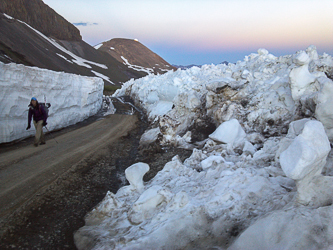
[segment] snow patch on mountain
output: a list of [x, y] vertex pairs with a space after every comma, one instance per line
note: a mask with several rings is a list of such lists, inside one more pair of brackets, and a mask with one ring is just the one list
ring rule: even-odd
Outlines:
[[93, 70], [90, 71], [96, 75], [96, 76], [101, 78], [111, 83], [111, 84], [115, 84], [110, 80], [110, 78], [100, 73]]
[[[49, 38], [39, 31], [35, 29], [28, 24], [20, 20], [16, 20], [19, 22], [25, 25], [31, 29], [39, 35], [44, 39], [54, 46], [58, 49], [70, 56], [73, 59], [68, 59], [63, 56], [59, 54], [56, 54], [67, 61], [70, 61], [77, 64], [77, 65], [82, 66], [87, 68], [91, 68], [90, 64], [91, 65], [94, 65], [101, 68], [106, 69], [107, 69], [107, 66], [105, 65], [90, 61], [82, 58], [69, 51], [56, 42], [54, 39]], [[7, 15], [5, 16], [8, 18], [15, 19]]]
[[124, 62], [124, 65], [127, 65], [128, 67], [133, 69], [137, 71], [142, 71], [147, 73], [148, 74], [153, 74], [154, 72], [154, 70], [150, 68], [146, 68], [141, 66], [135, 65], [130, 64], [127, 59], [123, 56], [121, 56], [121, 58]]
[[4, 13], [2, 14], [8, 19], [9, 19], [13, 20], [14, 18]]
[[97, 50], [104, 45], [102, 44], [104, 43], [100, 43], [100, 44], [94, 46], [95, 49]]

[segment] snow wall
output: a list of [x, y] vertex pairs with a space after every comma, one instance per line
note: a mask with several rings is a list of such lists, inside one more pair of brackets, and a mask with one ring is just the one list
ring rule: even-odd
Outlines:
[[102, 104], [103, 90], [104, 84], [102, 79], [95, 77], [87, 77], [61, 72], [56, 72], [35, 67], [29, 67], [12, 63], [8, 64], [0, 63], [0, 143], [8, 142], [33, 135], [36, 132], [32, 123], [32, 129], [27, 131], [26, 128], [28, 124], [28, 106], [32, 97], [36, 97], [39, 102], [44, 102], [44, 95], [47, 103], [52, 103], [49, 112], [48, 124], [47, 126], [49, 130], [54, 130], [74, 124], [81, 121], [98, 112]]

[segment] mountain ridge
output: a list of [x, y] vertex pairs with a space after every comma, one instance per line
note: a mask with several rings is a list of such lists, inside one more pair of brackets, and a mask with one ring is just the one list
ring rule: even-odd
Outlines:
[[[119, 54], [114, 57], [102, 50], [97, 50], [82, 40], [79, 30], [47, 5], [40, 0], [1, 0], [0, 5], [0, 61], [4, 63], [18, 63], [30, 66], [34, 66], [51, 70], [77, 74], [87, 76], [101, 77], [106, 85], [113, 84], [119, 85], [133, 78], [135, 79], [143, 77], [150, 73], [165, 73], [167, 69], [174, 69], [171, 65], [167, 68], [152, 70], [146, 68], [150, 63], [151, 57], [140, 57], [140, 61], [133, 61], [131, 57], [139, 57], [139, 55], [134, 53], [130, 56], [126, 55], [129, 59], [123, 56]], [[141, 50], [151, 52], [145, 54], [155, 54], [165, 66], [167, 64], [164, 60], [141, 44]], [[129, 48], [124, 48], [124, 51], [129, 51]], [[122, 56], [126, 60], [119, 60]]]
[[111, 39], [111, 40], [103, 42], [95, 47], [100, 51], [104, 51], [113, 57], [121, 63], [134, 66], [137, 65], [147, 69], [151, 69], [150, 72], [155, 74], [160, 73], [164, 73], [168, 70], [176, 70], [176, 68], [171, 65], [158, 55], [145, 46], [136, 39], [116, 38]]
[[14, 18], [22, 21], [28, 24], [34, 28], [38, 30], [47, 36], [62, 40], [78, 41], [82, 40], [82, 36], [80, 35], [80, 31], [73, 25], [47, 5], [43, 1], [39, 0], [2, 0], [0, 3], [0, 12], [5, 13]]

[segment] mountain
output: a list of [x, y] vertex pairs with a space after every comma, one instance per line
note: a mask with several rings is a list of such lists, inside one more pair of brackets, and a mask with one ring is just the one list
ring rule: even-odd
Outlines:
[[[182, 65], [171, 65], [177, 68], [179, 68], [183, 70], [184, 70], [194, 67], [200, 67], [198, 68], [202, 67], [202, 65], [198, 65], [193, 64], [189, 65], [184, 65], [186, 66]], [[221, 63], [219, 64], [224, 64], [228, 65], [230, 63], [226, 61], [224, 61]]]
[[143, 71], [149, 73], [160, 74], [170, 70], [175, 70], [177, 69], [165, 61], [165, 60], [142, 44], [136, 39], [131, 39], [115, 38], [95, 46], [97, 50], [106, 52], [121, 63], [129, 66], [129, 67], [139, 71]]
[[55, 38], [61, 40], [78, 41], [82, 40], [79, 30], [73, 25], [66, 20], [47, 5], [40, 0], [2, 0], [0, 3], [0, 12], [5, 13], [30, 25], [41, 32], [46, 36]]
[[[138, 67], [134, 67], [123, 62], [102, 50], [98, 50], [83, 41], [79, 31], [76, 27], [67, 21], [48, 6], [40, 0], [1, 0], [0, 5], [0, 61], [6, 63], [12, 62], [36, 67], [88, 76], [97, 76], [104, 79], [105, 84], [115, 84], [119, 85], [132, 78], [138, 79], [148, 74], [143, 70], [138, 71]], [[140, 67], [146, 67], [147, 63], [142, 65], [135, 64]], [[130, 62], [138, 63], [139, 62], [130, 60]]]
[[199, 67], [199, 68], [203, 65], [198, 65], [193, 64], [189, 65], [185, 65], [187, 66], [181, 65], [171, 65], [177, 68], [179, 68], [183, 70], [184, 70], [194, 67]]

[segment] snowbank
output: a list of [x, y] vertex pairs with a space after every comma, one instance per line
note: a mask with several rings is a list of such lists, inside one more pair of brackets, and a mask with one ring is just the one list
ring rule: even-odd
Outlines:
[[7, 142], [22, 138], [27, 137], [35, 133], [33, 129], [26, 131], [28, 116], [28, 107], [31, 97], [36, 97], [39, 102], [44, 102], [44, 97], [46, 97], [46, 101], [52, 105], [49, 110], [48, 127], [49, 130], [57, 129], [71, 125], [81, 121], [92, 115], [96, 114], [101, 107], [103, 94], [103, 81], [99, 78], [78, 76], [78, 75], [52, 71], [33, 67], [28, 67], [16, 64], [6, 64], [0, 63], [0, 143]]
[[[298, 249], [307, 249], [332, 248], [332, 207], [333, 177], [327, 175], [333, 173], [332, 152], [330, 146], [333, 111], [330, 105], [333, 81], [323, 73], [333, 68], [333, 58], [326, 54], [319, 56], [314, 46], [291, 55], [276, 57], [263, 48], [234, 64], [206, 65], [155, 76], [149, 75], [143, 78], [126, 82], [114, 95], [130, 95], [148, 115], [151, 128], [143, 135], [141, 144], [159, 143], [163, 146], [167, 145], [193, 149], [192, 155], [183, 162], [176, 156], [149, 182], [142, 182], [142, 176], [150, 167], [131, 166], [130, 185], [122, 188], [115, 194], [109, 192], [101, 203], [86, 216], [86, 225], [75, 233], [75, 243], [79, 249], [226, 249], [236, 240], [235, 249], [290, 249], [298, 242], [306, 240]], [[314, 229], [317, 237], [311, 241], [307, 238]], [[304, 211], [314, 218], [303, 217]], [[321, 200], [314, 197], [327, 197]], [[282, 231], [287, 226], [288, 232]]]
[[[222, 244], [232, 238], [236, 232], [230, 229], [237, 224], [237, 231], [244, 227], [249, 219], [285, 205], [290, 198], [286, 190], [279, 185], [279, 181], [269, 177], [266, 169], [259, 169], [232, 162], [217, 161], [209, 167], [203, 162], [204, 170], [200, 172], [180, 162], [178, 157], [174, 157], [153, 180], [145, 185], [143, 190], [139, 192], [128, 186], [121, 188], [116, 194], [108, 193], [105, 198], [86, 218], [86, 225], [75, 234], [75, 244], [80, 249], [101, 249], [106, 246], [110, 249], [183, 249], [187, 247], [191, 249], [204, 249], [208, 246]], [[192, 160], [198, 165], [208, 156], [199, 157], [193, 156]], [[138, 169], [138, 176], [142, 176], [140, 171]]]
[[327, 54], [319, 56], [314, 46], [310, 46], [306, 51], [300, 51], [293, 55], [278, 57], [269, 54], [267, 50], [259, 49], [257, 54], [253, 53], [235, 64], [205, 65], [200, 68], [194, 67], [187, 70], [179, 70], [159, 76], [150, 75], [140, 79], [127, 81], [121, 89], [116, 92], [114, 96], [129, 95], [135, 100], [137, 105], [147, 112], [150, 121], [157, 121], [164, 137], [163, 143], [177, 146], [179, 137], [186, 133], [191, 127], [200, 121], [210, 119], [218, 126], [224, 122], [233, 119], [237, 119], [246, 132], [256, 132], [270, 135], [279, 134], [283, 131], [287, 131], [289, 123], [300, 118], [300, 112], [310, 117], [314, 117], [323, 123], [330, 140], [333, 140], [333, 111], [330, 107], [332, 103], [333, 81], [325, 76], [324, 70], [333, 69], [333, 58]]

